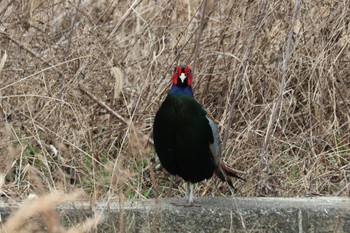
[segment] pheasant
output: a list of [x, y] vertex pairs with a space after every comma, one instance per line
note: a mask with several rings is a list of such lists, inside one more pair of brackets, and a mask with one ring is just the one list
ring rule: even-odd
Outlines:
[[175, 68], [172, 78], [172, 86], [168, 93], [167, 97], [161, 105], [155, 116], [153, 127], [153, 137], [156, 152], [162, 165], [170, 174], [180, 176], [186, 183], [186, 199], [188, 205], [193, 205], [193, 194], [194, 184], [209, 178], [215, 173], [222, 181], [227, 182], [233, 189], [233, 185], [229, 176], [236, 177], [242, 179], [235, 171], [221, 162], [220, 157], [219, 133], [216, 124], [207, 115], [207, 114], [200, 104], [195, 100], [191, 86], [192, 82], [192, 74], [189, 66], [180, 65]]

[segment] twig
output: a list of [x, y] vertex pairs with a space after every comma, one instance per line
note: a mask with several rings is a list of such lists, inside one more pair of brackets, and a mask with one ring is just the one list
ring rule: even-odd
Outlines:
[[108, 111], [111, 114], [119, 119], [126, 124], [129, 125], [129, 122], [116, 112], [107, 105], [100, 100], [90, 92], [81, 84], [79, 84], [79, 87], [80, 91], [81, 91], [88, 96], [102, 107]]
[[284, 55], [284, 57], [282, 69], [282, 79], [280, 84], [279, 93], [275, 104], [274, 105], [270, 119], [268, 125], [267, 130], [262, 148], [261, 158], [263, 162], [264, 162], [266, 166], [268, 163], [268, 159], [265, 155], [265, 153], [271, 137], [272, 129], [274, 126], [276, 121], [277, 115], [280, 109], [281, 103], [283, 98], [283, 94], [285, 89], [287, 72], [288, 64], [289, 60], [292, 41], [293, 31], [294, 25], [296, 20], [297, 14], [299, 8], [299, 4], [298, 0], [296, 0], [289, 32], [287, 43], [286, 51]]
[[222, 148], [225, 149], [229, 135], [229, 132], [232, 124], [234, 112], [235, 112], [239, 94], [241, 89], [241, 85], [243, 78], [246, 73], [247, 69], [248, 70], [250, 58], [253, 50], [253, 46], [255, 42], [257, 35], [261, 28], [264, 22], [264, 18], [266, 17], [266, 8], [267, 4], [264, 4], [265, 8], [261, 9], [259, 16], [255, 22], [253, 24], [257, 24], [256, 29], [251, 37], [248, 43], [248, 47], [245, 52], [242, 64], [239, 75], [237, 76], [239, 77], [236, 84], [232, 99], [233, 99], [233, 103], [232, 103], [228, 117], [227, 124], [225, 129], [224, 134], [222, 145]]
[[[77, 19], [77, 15], [78, 15], [81, 3], [81, 0], [79, 0], [75, 9], [76, 12], [75, 13], [73, 19], [71, 23], [70, 30], [68, 37], [68, 42], [66, 48], [64, 52], [64, 61], [65, 61], [64, 65], [64, 69], [62, 73], [60, 73], [60, 75], [59, 79], [60, 85], [59, 98], [63, 100], [65, 87], [66, 77], [65, 73], [66, 75], [68, 68], [68, 62], [67, 64], [68, 56], [69, 52], [70, 54], [73, 35], [76, 29]], [[63, 110], [63, 104], [61, 104], [60, 109], [58, 116], [58, 120], [59, 124], [58, 123], [58, 128], [61, 128], [62, 121], [61, 119], [65, 118], [61, 115], [63, 114], [62, 108]]]
[[[209, 89], [213, 76], [213, 72], [217, 64], [217, 61], [219, 56], [217, 55], [227, 55], [232, 57], [236, 59], [240, 62], [242, 62], [236, 56], [230, 53], [224, 52], [214, 52], [212, 56], [213, 56], [212, 60], [210, 62], [210, 66], [208, 70], [208, 75], [206, 84], [204, 89], [203, 90], [199, 99], [201, 99], [203, 103], [204, 99], [204, 98]], [[224, 43], [223, 43], [226, 36], [226, 33], [228, 29], [228, 27], [223, 27], [220, 31], [219, 33], [220, 35], [218, 42], [218, 46], [216, 50], [216, 51], [220, 51], [221, 50]], [[234, 7], [231, 7], [228, 17], [229, 18], [233, 17]]]
[[134, 8], [135, 8], [143, 1], [141, 0], [135, 0], [132, 4], [127, 11], [118, 22], [115, 27], [114, 27], [112, 31], [108, 36], [108, 38], [109, 38], [115, 34], [119, 29], [126, 19], [130, 14]]
[[63, 92], [65, 84], [65, 78], [64, 74], [67, 72], [68, 68], [68, 62], [67, 64], [68, 55], [71, 49], [72, 39], [74, 33], [76, 29], [77, 20], [77, 16], [79, 12], [81, 3], [81, 0], [80, 0], [77, 5], [76, 7], [76, 11], [73, 18], [71, 25], [71, 28], [68, 37], [68, 42], [66, 48], [64, 52], [64, 57], [65, 61], [64, 66], [64, 70], [62, 74], [61, 75], [61, 86], [60, 95], [59, 93], [60, 98], [63, 98]]
[[195, 44], [194, 59], [194, 63], [192, 69], [192, 73], [194, 73], [196, 69], [196, 65], [197, 59], [199, 53], [200, 43], [201, 36], [204, 28], [204, 22], [205, 14], [207, 6], [207, 0], [204, 0], [204, 2], [202, 8], [202, 12], [200, 25], [198, 33]]
[[348, 183], [335, 194], [335, 196], [339, 196], [345, 191], [349, 189], [350, 189], [350, 182]]
[[[54, 64], [56, 65], [51, 65], [48, 67], [34, 73], [19, 80], [13, 82], [5, 86], [1, 87], [0, 86], [0, 91], [4, 90], [5, 89], [15, 85], [19, 83], [29, 79], [38, 75], [51, 69], [55, 69], [58, 72], [62, 72], [56, 67], [63, 65], [65, 62], [61, 62], [63, 63]], [[72, 59], [66, 62], [70, 62], [72, 62], [89, 56], [83, 56], [81, 57], [77, 57]]]
[[18, 46], [26, 51], [36, 58], [43, 62], [47, 65], [51, 67], [61, 75], [63, 75], [63, 72], [49, 62], [42, 58], [43, 57], [39, 55], [35, 52], [12, 37], [8, 34], [4, 32], [0, 31], [0, 35], [1, 34], [5, 36], [14, 43], [18, 45]]
[[[176, 53], [176, 55], [174, 59], [170, 63], [170, 67], [179, 59], [182, 54], [182, 52], [186, 47], [192, 39], [192, 37], [197, 33], [197, 29], [198, 30], [201, 28], [202, 24], [198, 25], [193, 31], [193, 33], [189, 36], [187, 40], [183, 45]], [[207, 14], [206, 18], [203, 18], [203, 25], [205, 25], [207, 23], [208, 19], [208, 17], [212, 14], [218, 3], [218, 1], [217, 1]], [[200, 6], [196, 11], [191, 19], [188, 23], [185, 28], [188, 28], [189, 26], [192, 22], [200, 8]], [[164, 63], [168, 64], [171, 56], [170, 53], [165, 60], [167, 61]], [[179, 43], [181, 39], [181, 37], [180, 35], [176, 42], [175, 46], [177, 46]], [[169, 68], [167, 66], [166, 71], [164, 78], [168, 73]], [[196, 67], [192, 67], [192, 73], [193, 73], [195, 69], [194, 68]], [[163, 92], [165, 91], [164, 89]], [[204, 26], [203, 27], [204, 29]]]
[[[167, 64], [171, 63], [169, 64], [171, 65], [167, 66], [164, 77], [168, 74], [169, 67], [170, 67], [177, 61], [180, 56], [180, 55], [183, 50], [187, 45], [199, 28], [199, 27], [200, 26], [196, 27], [192, 34], [190, 35], [188, 39], [185, 43], [180, 50], [176, 51], [175, 55], [176, 55], [172, 62], [170, 62], [170, 58], [173, 56], [171, 55], [173, 54], [169, 53], [165, 60], [166, 65]], [[192, 22], [196, 15], [200, 9], [200, 7], [198, 7], [195, 12], [194, 14], [189, 21], [185, 27], [187, 29]], [[177, 39], [175, 45], [175, 49], [179, 44], [179, 43], [182, 38], [184, 34], [180, 34]]]
[[8, 2], [6, 6], [4, 8], [2, 12], [0, 12], [0, 18], [1, 16], [0, 21], [2, 21], [2, 19], [5, 14], [7, 10], [15, 1], [16, 0], [11, 0], [13, 1]]
[[[103, 108], [107, 110], [108, 112], [120, 120], [127, 125], [131, 125], [130, 124], [129, 120], [124, 118], [107, 105], [100, 100], [94, 95], [90, 92], [81, 84], [79, 84], [79, 87], [80, 91], [81, 91], [93, 100]], [[153, 144], [153, 140], [149, 137], [145, 135], [141, 131], [136, 128], [135, 129], [136, 131], [142, 135], [144, 135], [147, 139], [150, 144]]]

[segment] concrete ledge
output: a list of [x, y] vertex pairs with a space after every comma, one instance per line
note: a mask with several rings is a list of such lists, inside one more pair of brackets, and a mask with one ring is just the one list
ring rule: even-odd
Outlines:
[[[171, 203], [182, 201], [180, 198], [133, 201], [128, 201], [124, 203], [113, 202], [109, 203], [100, 203], [93, 207], [87, 202], [60, 205], [57, 209], [60, 213], [65, 226], [80, 222], [96, 213], [104, 213], [105, 221], [98, 226], [98, 232], [154, 232], [315, 232], [319, 233], [326, 232], [350, 232], [350, 198], [344, 197], [287, 198], [236, 198], [214, 197], [195, 198], [198, 206], [190, 207], [176, 206]], [[0, 213], [3, 222], [9, 214], [17, 208], [0, 202]]]

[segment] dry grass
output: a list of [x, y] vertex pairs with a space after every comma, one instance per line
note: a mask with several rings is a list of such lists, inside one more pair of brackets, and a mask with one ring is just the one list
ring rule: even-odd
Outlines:
[[[1, 156], [0, 171], [6, 178], [3, 190], [6, 199], [16, 200], [24, 198], [30, 193], [61, 190], [67, 193], [81, 187], [92, 199], [148, 198], [165, 197], [170, 178], [160, 168], [150, 141], [153, 118], [169, 86], [170, 74], [174, 65], [181, 63], [195, 66], [194, 81], [195, 96], [218, 122], [225, 147], [222, 158], [231, 166], [245, 172], [246, 183], [236, 182], [238, 196], [266, 196], [349, 195], [350, 170], [349, 99], [350, 54], [349, 1], [301, 1], [294, 22], [292, 18], [296, 1], [180, 1], [109, 1], [77, 1], [41, 0], [15, 1], [5, 0], [0, 3], [0, 85], [1, 127], [0, 146]], [[230, 195], [230, 189], [215, 179], [201, 183], [195, 195]], [[171, 195], [184, 195], [182, 181], [177, 180]], [[291, 31], [291, 42], [287, 43]], [[38, 183], [44, 184], [38, 189]]]
[[[42, 232], [59, 233], [68, 232], [72, 233], [79, 232], [87, 232], [93, 228], [96, 228], [97, 224], [102, 220], [102, 216], [98, 215], [93, 218], [87, 220], [78, 226], [71, 227], [70, 229], [65, 229], [65, 227], [60, 224], [60, 219], [57, 213], [54, 208], [59, 204], [65, 202], [69, 202], [76, 201], [81, 194], [78, 190], [77, 192], [67, 195], [57, 192], [53, 192], [49, 194], [42, 196], [38, 198], [36, 197], [26, 200], [20, 208], [10, 216], [2, 226], [0, 232], [8, 233], [17, 232]], [[34, 221], [35, 217], [39, 215], [43, 216], [42, 217], [43, 221]]]

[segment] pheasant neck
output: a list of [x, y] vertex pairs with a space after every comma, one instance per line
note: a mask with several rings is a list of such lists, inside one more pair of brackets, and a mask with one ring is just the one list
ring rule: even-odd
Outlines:
[[178, 94], [182, 95], [193, 96], [192, 88], [189, 86], [183, 87], [179, 87], [175, 85], [172, 85], [171, 89], [169, 90], [169, 94]]

